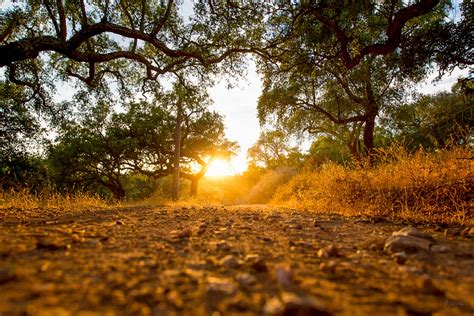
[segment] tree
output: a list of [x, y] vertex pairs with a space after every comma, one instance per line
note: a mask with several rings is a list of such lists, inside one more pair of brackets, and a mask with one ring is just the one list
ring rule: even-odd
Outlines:
[[41, 121], [46, 122], [55, 116], [55, 112], [56, 106], [51, 106], [44, 108], [35, 101], [24, 87], [19, 86], [6, 82], [0, 81], [0, 187], [5, 190], [12, 188], [16, 189], [21, 188], [26, 188], [38, 191], [42, 185], [46, 185], [47, 181], [46, 169], [37, 149], [45, 141], [44, 134], [44, 130], [41, 126]]
[[[90, 87], [106, 89], [111, 79], [120, 84], [122, 89], [127, 90], [130, 82], [137, 83], [143, 80], [154, 82], [163, 74], [174, 73], [184, 69], [201, 73], [217, 70], [212, 66], [225, 61], [229, 66], [237, 62], [234, 58], [239, 53], [250, 52], [248, 48], [242, 46], [244, 35], [234, 31], [232, 42], [225, 35], [223, 27], [212, 29], [197, 19], [185, 22], [179, 13], [177, 4], [173, 0], [163, 1], [138, 1], [126, 0], [104, 1], [38, 1], [27, 0], [20, 3], [15, 3], [0, 12], [0, 67], [6, 67], [8, 80], [14, 83], [32, 88], [42, 96], [46, 94], [43, 89], [38, 88], [46, 82], [55, 85], [55, 80], [76, 79]], [[249, 25], [257, 18], [253, 18], [245, 23]], [[47, 79], [44, 74], [51, 74]]]
[[[94, 108], [87, 105], [72, 120], [65, 123], [62, 127], [56, 144], [52, 147], [49, 158], [62, 187], [67, 189], [77, 185], [94, 190], [97, 186], [104, 187], [112, 193], [116, 199], [123, 199], [126, 193], [123, 187], [123, 177], [133, 174], [142, 174], [155, 180], [173, 174], [175, 168], [176, 130], [176, 121], [180, 111], [182, 118], [182, 129], [179, 135], [179, 158], [180, 176], [191, 181], [191, 196], [197, 195], [198, 181], [204, 176], [211, 161], [215, 158], [228, 158], [235, 154], [238, 147], [236, 143], [228, 140], [225, 136], [225, 129], [222, 116], [216, 112], [209, 111], [210, 100], [207, 94], [196, 86], [188, 85], [187, 89], [178, 94], [174, 88], [151, 102], [144, 101], [127, 103], [121, 111], [114, 110], [112, 106], [100, 100]], [[177, 109], [177, 102], [181, 102], [181, 110]]]
[[111, 107], [104, 102], [100, 103], [82, 116], [82, 121], [78, 123], [73, 121], [65, 122], [61, 128], [57, 143], [50, 150], [49, 159], [58, 187], [64, 190], [72, 188], [93, 191], [97, 185], [104, 187], [112, 193], [115, 199], [120, 200], [126, 197], [121, 178], [125, 170], [124, 165], [126, 154], [129, 150], [129, 144], [124, 140], [116, 136], [110, 128], [111, 124]]
[[438, 67], [440, 74], [451, 71], [457, 67], [462, 68], [471, 67], [474, 63], [474, 38], [472, 35], [474, 31], [474, 3], [471, 1], [463, 1], [459, 4], [459, 8], [453, 12], [451, 16], [441, 21], [427, 21], [417, 32], [406, 37], [401, 44], [405, 48], [402, 52], [402, 61], [401, 66], [405, 69], [413, 69], [425, 64], [427, 59]]
[[473, 96], [460, 93], [450, 92], [441, 92], [434, 95], [422, 95], [412, 102], [407, 103], [391, 112], [389, 116], [385, 119], [386, 128], [392, 132], [394, 140], [404, 143], [407, 148], [411, 150], [417, 150], [420, 146], [426, 149], [431, 149], [442, 148], [452, 144], [465, 145], [472, 141], [472, 135], [474, 126], [473, 111], [472, 107], [473, 101]]
[[398, 49], [405, 50], [409, 44], [413, 44], [409, 39], [423, 32], [425, 36], [430, 36], [429, 31], [437, 25], [443, 24], [445, 10], [448, 6], [446, 1], [432, 0], [421, 0], [416, 2], [392, 1], [305, 1], [294, 4], [283, 4], [271, 11], [267, 20], [265, 39], [275, 44], [266, 49], [264, 59], [284, 65], [283, 70], [305, 64], [315, 67], [323, 64], [328, 61], [339, 61], [347, 69], [353, 69], [368, 56], [390, 55]]
[[[405, 41], [407, 27], [416, 28], [414, 21], [440, 7], [440, 0], [423, 0], [407, 4], [403, 1], [377, 2], [304, 1], [300, 3], [276, 4], [254, 1], [241, 4], [231, 1], [224, 3], [209, 1], [196, 3], [192, 19], [186, 24], [178, 14], [177, 5], [171, 0], [166, 2], [117, 0], [113, 1], [47, 1], [37, 2], [31, 0], [16, 4], [1, 12], [0, 35], [0, 67], [7, 67], [10, 81], [32, 87], [39, 82], [33, 78], [48, 65], [57, 70], [61, 78], [72, 77], [80, 80], [92, 87], [97, 87], [104, 78], [110, 77], [122, 80], [128, 79], [122, 71], [129, 66], [133, 67], [128, 76], [155, 80], [160, 75], [185, 69], [208, 68], [223, 61], [227, 63], [226, 71], [238, 69], [240, 64], [233, 57], [241, 53], [254, 53], [266, 58], [278, 60], [292, 55], [297, 64], [306, 53], [299, 52], [301, 40], [306, 38], [311, 40], [313, 54], [307, 57], [314, 60], [339, 58], [348, 69], [355, 67], [365, 56], [390, 54]], [[364, 36], [368, 28], [375, 36]], [[36, 66], [32, 68], [35, 60], [42, 60]]]
[[[329, 135], [334, 136], [346, 143], [354, 158], [358, 159], [361, 154], [360, 150], [364, 149], [365, 154], [369, 155], [374, 147], [374, 143], [376, 120], [379, 115], [391, 107], [396, 107], [404, 97], [407, 84], [409, 78], [401, 75], [394, 55], [390, 57], [368, 57], [357, 67], [349, 71], [342, 68], [337, 63], [333, 64], [329, 63], [323, 67], [313, 70], [302, 67], [298, 70], [283, 73], [276, 69], [271, 71], [267, 67], [263, 93], [259, 100], [258, 108], [261, 124], [265, 124], [268, 120], [275, 119], [275, 123], [284, 127], [287, 131], [296, 133], [307, 132], [313, 135]], [[412, 73], [413, 80], [420, 79], [420, 74]], [[363, 145], [359, 145], [359, 137], [362, 133]]]
[[248, 149], [247, 156], [251, 165], [274, 169], [281, 166], [295, 166], [301, 163], [303, 156], [299, 151], [299, 149], [290, 145], [290, 139], [289, 135], [279, 130], [273, 131], [265, 131], [261, 133], [256, 143]]
[[311, 145], [309, 157], [306, 163], [306, 166], [312, 168], [323, 165], [328, 162], [332, 162], [341, 163], [345, 162], [350, 158], [350, 153], [348, 149], [347, 144], [335, 137], [329, 135], [327, 136], [322, 136], [317, 138]]

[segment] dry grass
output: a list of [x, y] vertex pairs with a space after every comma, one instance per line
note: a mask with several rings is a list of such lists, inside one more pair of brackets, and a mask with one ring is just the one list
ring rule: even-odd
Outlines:
[[100, 209], [105, 209], [108, 205], [105, 201], [97, 197], [79, 193], [74, 195], [69, 195], [67, 194], [63, 195], [46, 191], [35, 194], [30, 193], [27, 189], [18, 191], [2, 192], [0, 190], [0, 211], [3, 209], [14, 209], [29, 210], [48, 209], [71, 210]]
[[456, 148], [430, 153], [421, 150], [413, 154], [409, 154], [402, 148], [395, 147], [377, 153], [376, 166], [372, 167], [363, 164], [351, 168], [333, 164], [324, 165], [319, 171], [302, 173], [295, 177], [287, 184], [278, 189], [271, 203], [293, 207], [310, 209], [320, 212], [332, 212], [350, 216], [358, 215], [377, 216], [417, 221], [438, 222], [457, 224], [472, 224], [472, 194], [474, 186], [473, 150], [468, 148]]

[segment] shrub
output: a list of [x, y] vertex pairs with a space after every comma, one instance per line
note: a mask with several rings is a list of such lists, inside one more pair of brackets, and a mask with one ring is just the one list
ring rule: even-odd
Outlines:
[[332, 163], [324, 165], [318, 171], [299, 174], [286, 184], [278, 188], [272, 203], [299, 208], [307, 208], [319, 212], [332, 212], [350, 216], [355, 215], [382, 216], [389, 218], [398, 218], [411, 220], [466, 224], [472, 220], [470, 200], [474, 186], [472, 155], [472, 148], [455, 148], [430, 153], [420, 150], [412, 155], [400, 147], [392, 147], [377, 152], [374, 167], [363, 163], [353, 167], [343, 166]]

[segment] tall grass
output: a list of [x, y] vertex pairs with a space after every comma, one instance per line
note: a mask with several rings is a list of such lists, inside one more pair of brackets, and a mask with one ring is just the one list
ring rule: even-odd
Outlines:
[[300, 173], [286, 184], [278, 189], [271, 203], [293, 207], [311, 209], [317, 212], [331, 212], [349, 216], [357, 215], [378, 216], [395, 219], [463, 224], [472, 224], [474, 177], [473, 150], [469, 148], [455, 148], [430, 153], [420, 150], [412, 155], [399, 146], [376, 152], [374, 167], [364, 163], [351, 167], [334, 164], [326, 164], [317, 171]]
[[7, 209], [20, 209], [24, 211], [33, 210], [39, 210], [43, 209], [48, 210], [54, 209], [63, 210], [76, 210], [107, 208], [108, 204], [101, 198], [81, 193], [71, 194], [60, 194], [45, 189], [41, 192], [37, 193], [32, 193], [26, 189], [21, 190], [4, 192], [0, 191], [0, 211]]

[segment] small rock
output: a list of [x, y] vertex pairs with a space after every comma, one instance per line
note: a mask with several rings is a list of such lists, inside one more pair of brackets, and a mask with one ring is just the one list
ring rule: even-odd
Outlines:
[[203, 223], [199, 225], [196, 233], [197, 235], [201, 235], [205, 233], [208, 225], [205, 223]]
[[316, 227], [320, 227], [320, 225], [317, 220], [313, 220], [313, 226]]
[[125, 223], [123, 221], [119, 220], [117, 220], [116, 223], [116, 225], [122, 225]]
[[236, 280], [240, 285], [245, 286], [250, 286], [256, 283], [256, 279], [253, 275], [246, 273], [240, 273], [236, 276]]
[[392, 256], [393, 259], [399, 264], [403, 264], [407, 261], [407, 257], [406, 253], [402, 251], [402, 252], [393, 253]]
[[36, 247], [37, 249], [53, 251], [66, 249], [71, 247], [70, 246], [70, 245], [65, 244], [62, 242], [54, 240], [48, 240], [42, 239], [37, 242]]
[[244, 259], [247, 262], [254, 262], [260, 260], [260, 255], [256, 254], [247, 254]]
[[410, 253], [415, 253], [419, 251], [430, 251], [431, 241], [427, 240], [427, 239], [415, 237], [407, 235], [408, 236], [400, 235], [395, 235], [390, 237], [386, 241], [384, 246], [384, 250], [389, 253], [403, 252]]
[[372, 243], [371, 245], [370, 243], [369, 250], [372, 251], [378, 251], [383, 249], [383, 245], [381, 245], [377, 243]]
[[329, 255], [330, 256], [338, 256], [340, 255], [339, 250], [339, 249], [336, 245], [332, 244], [325, 247], [325, 248]]
[[219, 260], [219, 265], [229, 268], [237, 268], [241, 265], [240, 264], [236, 257], [235, 257], [231, 255], [228, 255]]
[[318, 250], [317, 255], [320, 258], [328, 258], [329, 256], [328, 252], [323, 248], [322, 248]]
[[424, 293], [434, 295], [441, 296], [445, 294], [443, 290], [439, 289], [433, 282], [432, 279], [425, 275], [421, 277], [417, 280], [417, 282], [418, 288], [424, 292]]
[[426, 233], [422, 232], [417, 229], [413, 227], [406, 227], [398, 231], [392, 233], [392, 236], [408, 236], [420, 238], [425, 239], [432, 241], [434, 241], [434, 238], [430, 235]]
[[324, 262], [319, 265], [320, 270], [326, 273], [332, 274], [335, 273], [336, 269], [336, 262], [331, 260], [332, 261], [326, 262]]
[[301, 294], [299, 295], [289, 292], [285, 292], [281, 294], [281, 299], [284, 306], [284, 310], [283, 315], [308, 315], [329, 316], [333, 315], [325, 306], [321, 301], [311, 296]]
[[296, 227], [294, 228], [299, 230], [303, 229], [303, 226], [301, 224], [297, 224], [294, 226]]
[[279, 284], [285, 287], [291, 286], [293, 282], [293, 278], [291, 269], [289, 265], [287, 264], [280, 264], [275, 267], [275, 275], [277, 280]]
[[268, 300], [267, 300], [263, 308], [263, 311], [265, 315], [283, 315], [284, 313], [284, 306], [280, 300], [281, 299], [276, 298], [272, 298]]
[[412, 266], [407, 266], [403, 265], [405, 266], [399, 266], [398, 269], [401, 272], [412, 274], [416, 273], [417, 274], [421, 273], [422, 272], [419, 268]]
[[192, 234], [192, 232], [190, 228], [185, 228], [185, 229], [178, 231], [174, 231], [172, 232], [172, 236], [175, 238], [187, 238], [191, 236]]
[[207, 280], [208, 283], [207, 290], [208, 293], [218, 293], [226, 295], [231, 295], [235, 293], [236, 289], [234, 283], [230, 280], [222, 278], [214, 277], [208, 277]]
[[430, 248], [431, 252], [440, 253], [447, 253], [451, 251], [451, 248], [447, 246], [443, 245], [434, 245]]
[[166, 298], [168, 302], [178, 308], [182, 308], [184, 306], [184, 302], [180, 295], [179, 296], [179, 292], [175, 290], [172, 290], [166, 294]]
[[230, 245], [225, 240], [221, 240], [217, 242], [216, 241], [215, 246], [217, 250], [228, 250], [230, 249]]
[[339, 256], [340, 255], [339, 250], [337, 246], [333, 244], [331, 244], [323, 248], [319, 249], [318, 254], [317, 252], [318, 257], [323, 258]]

